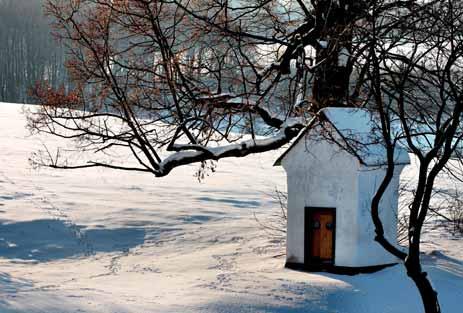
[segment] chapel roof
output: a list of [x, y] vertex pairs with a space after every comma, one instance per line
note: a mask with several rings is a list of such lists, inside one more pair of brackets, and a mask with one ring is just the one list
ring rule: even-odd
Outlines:
[[[387, 164], [387, 150], [384, 143], [379, 119], [377, 115], [370, 110], [362, 108], [332, 107], [328, 107], [321, 110], [320, 115], [323, 122], [319, 123], [331, 131], [337, 133], [341, 139], [335, 142], [339, 144], [360, 160], [363, 165], [370, 166], [379, 166]], [[314, 128], [317, 118], [315, 117], [290, 145], [286, 151], [277, 159], [274, 165], [281, 165], [281, 162], [296, 145]], [[410, 160], [407, 150], [398, 143], [394, 150], [394, 160], [395, 164], [409, 164]], [[401, 131], [399, 127], [393, 128], [393, 136], [399, 136]]]

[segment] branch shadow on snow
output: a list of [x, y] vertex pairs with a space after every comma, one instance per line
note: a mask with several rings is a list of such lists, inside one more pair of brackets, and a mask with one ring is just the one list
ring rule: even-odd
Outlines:
[[198, 197], [197, 200], [207, 202], [216, 202], [225, 204], [229, 204], [237, 208], [243, 208], [258, 207], [261, 205], [259, 201], [251, 200], [241, 200], [225, 198], [216, 198], [204, 196], [205, 197]]
[[451, 275], [458, 276], [463, 281], [463, 261], [449, 256], [442, 252], [437, 250], [433, 250], [425, 255], [424, 262], [427, 266], [427, 270], [431, 273], [436, 270], [446, 272]]
[[27, 288], [33, 288], [33, 283], [27, 280], [15, 279], [8, 273], [0, 272], [0, 309], [3, 310], [3, 307], [8, 305], [7, 301], [7, 297], [15, 295], [20, 290]]
[[[27, 279], [15, 277], [7, 273], [0, 271], [0, 313], [26, 313], [78, 312], [89, 312], [84, 303], [75, 300], [84, 296], [75, 294], [70, 292], [66, 293], [59, 290], [48, 289], [48, 287], [53, 288], [57, 287], [52, 285], [42, 287], [34, 281]], [[107, 312], [127, 312], [127, 310], [115, 303], [106, 305]]]
[[137, 227], [109, 229], [102, 228], [94, 229], [86, 229], [82, 226], [66, 223], [60, 220], [48, 219], [36, 220], [10, 223], [0, 222], [0, 257], [11, 259], [44, 262], [92, 254], [99, 252], [110, 252], [125, 251], [136, 246], [143, 244], [145, 239], [145, 229]]

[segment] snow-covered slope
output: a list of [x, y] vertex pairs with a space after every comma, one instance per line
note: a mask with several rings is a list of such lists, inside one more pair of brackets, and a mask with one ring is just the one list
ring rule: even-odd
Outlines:
[[[0, 103], [0, 312], [42, 313], [97, 312], [101, 313], [194, 312], [420, 312], [421, 308], [419, 296], [400, 265], [377, 273], [350, 277], [319, 273], [305, 273], [284, 269], [284, 245], [270, 240], [253, 215], [263, 222], [278, 210], [278, 204], [270, 197], [275, 188], [285, 189], [285, 176], [282, 168], [271, 167], [279, 152], [220, 161], [216, 172], [200, 184], [193, 175], [198, 166], [190, 166], [177, 169], [166, 178], [157, 179], [149, 175], [98, 169], [63, 171], [31, 168], [27, 160], [33, 151], [41, 147], [42, 142], [55, 143], [57, 138], [29, 136], [21, 110], [21, 105]], [[424, 257], [427, 269], [439, 292], [444, 312], [460, 312], [459, 304], [463, 298], [463, 246], [461, 242], [435, 238], [427, 245], [427, 249], [440, 249], [443, 253], [430, 253]]]

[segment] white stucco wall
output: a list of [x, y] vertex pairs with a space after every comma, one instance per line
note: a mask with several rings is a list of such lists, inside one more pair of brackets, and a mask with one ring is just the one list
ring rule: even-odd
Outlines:
[[[288, 195], [287, 250], [287, 261], [293, 263], [304, 263], [304, 221], [305, 207], [327, 207], [336, 208], [335, 265], [352, 267], [378, 265], [396, 262], [397, 260], [374, 241], [374, 229], [370, 213], [371, 199], [384, 174], [384, 169], [378, 168], [362, 167], [356, 158], [332, 143], [322, 140], [312, 138], [308, 135], [299, 141], [283, 159], [282, 164], [287, 173]], [[396, 214], [398, 196], [396, 191], [402, 166], [396, 170], [395, 177], [381, 203], [381, 216], [388, 236], [395, 244], [397, 219]]]
[[[372, 239], [375, 237], [374, 225], [371, 216], [371, 201], [379, 186], [385, 174], [385, 167], [381, 168], [361, 167], [358, 173], [358, 185], [359, 193], [358, 197], [359, 203], [359, 219], [362, 223], [359, 229], [359, 236], [358, 241], [359, 245], [358, 254], [356, 257], [358, 266], [366, 266], [397, 262], [398, 259], [386, 251], [377, 242]], [[380, 216], [385, 232], [385, 236], [392, 244], [397, 245], [397, 219], [398, 197], [398, 190], [400, 178], [400, 174], [404, 166], [402, 165], [396, 165], [394, 176], [380, 202]]]
[[357, 161], [351, 157], [348, 153], [325, 141], [303, 138], [290, 152], [281, 163], [287, 172], [288, 182], [288, 214], [287, 237], [287, 262], [304, 263], [304, 221], [305, 207], [327, 207], [336, 208], [336, 229], [335, 264], [342, 266], [353, 266], [354, 262], [352, 258], [355, 254], [357, 232], [356, 234], [357, 186]]

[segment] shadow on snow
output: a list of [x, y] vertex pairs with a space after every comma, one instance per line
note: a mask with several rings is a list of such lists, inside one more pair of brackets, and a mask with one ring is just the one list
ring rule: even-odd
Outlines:
[[237, 208], [252, 208], [261, 206], [259, 201], [251, 200], [241, 200], [225, 198], [220, 198], [204, 197], [200, 197], [196, 200], [207, 202], [216, 202], [220, 203], [229, 204]]
[[26, 221], [11, 223], [0, 222], [0, 257], [12, 259], [29, 260], [43, 262], [84, 255], [88, 255], [99, 252], [107, 252], [126, 251], [131, 248], [139, 245], [143, 243], [145, 238], [145, 229], [141, 228], [91, 229], [86, 229], [82, 226], [66, 223], [60, 220], [46, 219], [40, 220]]
[[[279, 287], [272, 290], [275, 294], [269, 293], [267, 304], [263, 301], [250, 303], [232, 298], [225, 297], [218, 302], [206, 304], [199, 312], [204, 313], [223, 313], [227, 312], [244, 313], [332, 313], [336, 312], [381, 313], [422, 312], [421, 300], [415, 285], [407, 276], [403, 266], [400, 264], [393, 267], [382, 270], [376, 273], [350, 276], [321, 273], [307, 273], [301, 272], [301, 276], [307, 275], [307, 281], [297, 283], [284, 281]], [[439, 293], [439, 299], [443, 312], [457, 313], [462, 309], [459, 303], [463, 297], [463, 269], [462, 262], [439, 253], [430, 257], [424, 256], [424, 266]], [[323, 276], [333, 281], [338, 281], [337, 287], [314, 283], [312, 275]], [[283, 297], [281, 302], [278, 294], [282, 291], [291, 294], [300, 296], [299, 300]], [[248, 295], [252, 297], [252, 291]]]

